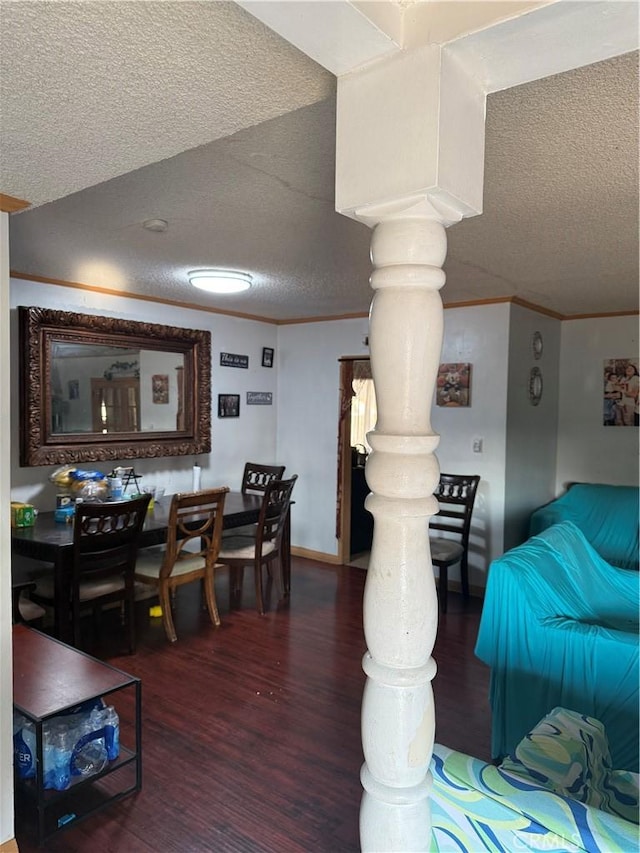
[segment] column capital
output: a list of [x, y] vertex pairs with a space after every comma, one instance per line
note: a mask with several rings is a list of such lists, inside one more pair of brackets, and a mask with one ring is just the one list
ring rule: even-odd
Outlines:
[[351, 217], [371, 227], [382, 223], [413, 219], [430, 220], [442, 224], [445, 228], [460, 221], [465, 215], [469, 215], [467, 206], [460, 204], [458, 200], [436, 191], [431, 193], [415, 194], [381, 203], [365, 205], [352, 211]]
[[462, 64], [435, 44], [387, 58], [338, 79], [336, 171], [336, 210], [370, 225], [415, 208], [417, 215], [432, 217], [448, 225], [481, 212], [484, 165], [485, 92], [479, 82], [467, 74]]

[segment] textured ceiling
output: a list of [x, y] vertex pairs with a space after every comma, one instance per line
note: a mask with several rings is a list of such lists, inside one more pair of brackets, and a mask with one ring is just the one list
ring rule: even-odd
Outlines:
[[[233, 4], [224, 3], [9, 3], [1, 1], [0, 190], [40, 205], [10, 218], [11, 268], [20, 273], [65, 280], [274, 319], [306, 318], [367, 311], [369, 303], [369, 230], [334, 212], [334, 78]], [[517, 296], [564, 315], [635, 310], [638, 304], [638, 56], [632, 54], [492, 95], [488, 98], [484, 214], [450, 228], [444, 302]], [[209, 265], [243, 268], [255, 274], [255, 286], [246, 294], [218, 298], [188, 287], [186, 271]], [[155, 216], [170, 222], [165, 233], [147, 232], [140, 223]]]
[[235, 4], [228, 2], [85, 2], [16, 2], [1, 0], [0, 7], [0, 173], [3, 192], [40, 204], [222, 137], [324, 98], [334, 90], [334, 77]]

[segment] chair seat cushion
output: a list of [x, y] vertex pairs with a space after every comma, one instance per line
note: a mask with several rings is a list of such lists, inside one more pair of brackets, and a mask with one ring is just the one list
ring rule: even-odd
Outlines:
[[[159, 578], [165, 552], [156, 550], [148, 554], [143, 551], [140, 552], [136, 562], [135, 575], [139, 577]], [[171, 574], [172, 578], [178, 576], [204, 569], [205, 563], [202, 556], [196, 556], [177, 561], [174, 565]]]
[[23, 593], [19, 596], [18, 605], [20, 616], [25, 622], [34, 621], [41, 618], [45, 615], [45, 609], [31, 600]]
[[246, 525], [228, 529], [223, 531], [222, 537], [226, 541], [233, 537], [255, 537], [257, 528], [257, 524]]
[[[222, 544], [218, 559], [222, 563], [229, 559], [244, 559], [253, 560], [255, 555], [256, 545], [255, 538], [247, 536], [230, 536], [224, 538]], [[275, 544], [271, 541], [263, 542], [262, 551], [263, 558], [275, 550]]]
[[451, 540], [438, 537], [430, 537], [430, 543], [431, 557], [434, 562], [453, 563], [457, 562], [462, 556], [464, 552], [463, 546], [458, 542]]
[[[116, 577], [95, 581], [89, 581], [80, 584], [80, 601], [86, 601], [101, 597], [123, 589], [124, 585], [124, 580], [120, 577]], [[53, 602], [54, 598], [54, 584], [52, 579], [47, 578], [38, 581], [35, 591], [35, 595]]]

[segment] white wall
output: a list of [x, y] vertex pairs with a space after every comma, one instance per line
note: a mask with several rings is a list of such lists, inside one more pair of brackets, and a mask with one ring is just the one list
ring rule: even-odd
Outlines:
[[[473, 511], [469, 555], [469, 579], [472, 586], [485, 586], [488, 566], [492, 559], [502, 553], [504, 498], [505, 489], [504, 474], [506, 437], [507, 377], [509, 332], [509, 303], [446, 309], [444, 313], [444, 338], [441, 363], [458, 362], [471, 362], [471, 405], [467, 408], [450, 408], [434, 406], [432, 418], [433, 429], [441, 435], [440, 445], [436, 452], [442, 473], [480, 474], [481, 481]], [[473, 438], [482, 438], [483, 453], [473, 453]], [[459, 580], [459, 568], [450, 569], [450, 579]]]
[[[557, 447], [559, 370], [561, 321], [513, 304], [510, 318], [506, 464], [505, 468], [504, 549], [508, 550], [526, 540], [528, 536], [529, 519], [533, 510], [555, 497], [555, 474]], [[543, 389], [542, 398], [537, 406], [532, 406], [528, 395], [530, 372], [533, 367], [538, 367], [542, 373]], [[532, 338], [535, 330], [541, 334], [543, 343], [541, 356], [536, 360], [532, 347]]]
[[[602, 359], [637, 353], [637, 318], [564, 322], [562, 328], [560, 423], [557, 455], [558, 474], [555, 479], [554, 419], [559, 323], [535, 312], [505, 303], [444, 310], [445, 330], [442, 361], [472, 363], [471, 407], [458, 409], [433, 407], [433, 427], [442, 437], [437, 453], [441, 470], [453, 473], [479, 473], [482, 479], [472, 522], [470, 577], [471, 585], [484, 586], [488, 564], [513, 542], [531, 508], [545, 502], [567, 479], [637, 482], [637, 429], [601, 427]], [[293, 545], [336, 556], [335, 515], [339, 356], [369, 353], [362, 340], [368, 332], [367, 318], [280, 326], [52, 285], [16, 280], [11, 283], [12, 365], [17, 365], [17, 305], [34, 305], [72, 311], [109, 315], [212, 331], [212, 453], [199, 458], [203, 486], [238, 485], [245, 460], [285, 463], [287, 474], [299, 473], [292, 524]], [[18, 462], [18, 406], [11, 406], [11, 499], [31, 501], [41, 510], [53, 508], [56, 489], [47, 479], [54, 467], [20, 468]], [[192, 457], [136, 460], [135, 469], [144, 476], [143, 483], [165, 485], [168, 493], [191, 488]], [[531, 364], [530, 337], [536, 327], [544, 336], [543, 369], [545, 386], [542, 406], [532, 408], [524, 396]], [[241, 403], [239, 419], [217, 418], [217, 394], [240, 393]], [[220, 351], [250, 355], [249, 370], [219, 366]], [[246, 406], [246, 391], [272, 391], [274, 406]], [[263, 345], [276, 350], [274, 369], [260, 367]], [[11, 372], [11, 400], [18, 400], [18, 371]], [[473, 438], [483, 439], [483, 453], [472, 452]], [[592, 376], [580, 368], [589, 361], [593, 366]], [[116, 463], [97, 466], [106, 472]], [[608, 452], [601, 452], [604, 438]]]
[[339, 395], [339, 357], [346, 355], [369, 354], [362, 342], [368, 331], [368, 320], [360, 319], [283, 326], [279, 328], [277, 359], [278, 373], [278, 430], [277, 457], [288, 467], [284, 475], [300, 474], [294, 493], [295, 506], [292, 511], [292, 542], [308, 549], [334, 555], [338, 553], [335, 531], [336, 514]]
[[562, 324], [561, 343], [559, 423], [556, 480], [556, 494], [562, 493], [568, 483], [575, 481], [633, 485], [638, 485], [638, 463], [639, 429], [635, 427], [606, 427], [602, 425], [603, 393], [603, 363], [606, 358], [638, 357], [638, 316], [601, 318], [566, 321]]
[[[177, 423], [178, 395], [177, 367], [184, 367], [184, 358], [182, 354], [142, 350], [140, 356], [140, 416], [142, 429], [160, 431], [164, 430], [175, 431]], [[153, 403], [152, 375], [164, 375], [168, 377], [168, 403]]]
[[[138, 300], [16, 279], [11, 281], [11, 359], [14, 366], [11, 377], [11, 400], [18, 401], [18, 340], [17, 305], [37, 306], [80, 313], [102, 314], [127, 319], [210, 331], [212, 355], [212, 452], [197, 458], [202, 468], [202, 487], [229, 485], [239, 487], [245, 461], [251, 459], [267, 463], [276, 462], [276, 437], [277, 417], [276, 370], [261, 367], [262, 347], [276, 347], [277, 329], [275, 325]], [[47, 479], [57, 466], [20, 468], [18, 451], [19, 407], [11, 405], [11, 435], [15, 438], [11, 455], [11, 499], [31, 502], [40, 510], [54, 509], [56, 489]], [[169, 493], [191, 489], [193, 457], [167, 457], [135, 460], [135, 470], [143, 475], [143, 483], [164, 485]], [[241, 397], [240, 417], [236, 419], [217, 419], [217, 397], [218, 393], [239, 393]], [[249, 355], [249, 369], [220, 367], [220, 351]], [[245, 406], [246, 391], [271, 391], [274, 395], [274, 406]], [[94, 466], [107, 473], [119, 462], [107, 462]]]

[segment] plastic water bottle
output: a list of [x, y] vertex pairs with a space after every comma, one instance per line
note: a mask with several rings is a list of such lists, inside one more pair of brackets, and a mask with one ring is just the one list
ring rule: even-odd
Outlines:
[[14, 760], [17, 773], [19, 778], [24, 779], [34, 777], [36, 772], [36, 740], [34, 723], [16, 712], [14, 715], [13, 737], [14, 749]]
[[70, 769], [73, 741], [73, 731], [69, 727], [66, 720], [53, 719], [43, 725], [43, 747], [44, 785], [45, 789], [65, 790], [70, 785]]
[[119, 755], [119, 716], [113, 706], [108, 706], [104, 712], [104, 721], [105, 743], [107, 754], [109, 761], [115, 760]]
[[94, 775], [102, 771], [108, 765], [108, 758], [103, 738], [92, 739], [83, 743], [84, 739], [83, 737], [76, 746], [77, 751], [74, 750], [72, 761], [72, 771], [74, 775], [89, 776]]
[[98, 773], [106, 767], [108, 760], [104, 735], [104, 709], [93, 709], [91, 713], [82, 715], [76, 724], [73, 751], [70, 762], [72, 775], [90, 776]]

